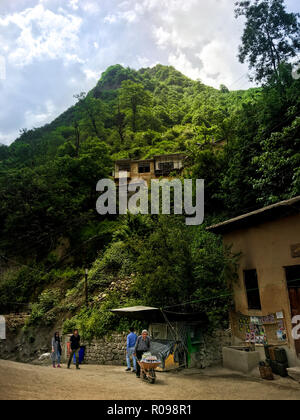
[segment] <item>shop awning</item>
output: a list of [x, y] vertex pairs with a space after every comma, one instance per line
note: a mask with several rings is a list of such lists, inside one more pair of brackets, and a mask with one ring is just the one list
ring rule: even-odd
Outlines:
[[113, 309], [110, 311], [116, 314], [121, 316], [139, 320], [148, 320], [154, 322], [158, 322], [164, 319], [159, 308], [144, 306], [135, 306], [133, 307], [129, 307]]
[[177, 322], [183, 322], [181, 321], [190, 322], [207, 322], [207, 317], [205, 313], [193, 313], [195, 312], [188, 313], [184, 313], [172, 312], [168, 310], [164, 311], [156, 307], [138, 306], [129, 307], [113, 309], [110, 311], [117, 315], [137, 320], [143, 320], [148, 321], [152, 323], [162, 323], [166, 322], [166, 316], [169, 321]]

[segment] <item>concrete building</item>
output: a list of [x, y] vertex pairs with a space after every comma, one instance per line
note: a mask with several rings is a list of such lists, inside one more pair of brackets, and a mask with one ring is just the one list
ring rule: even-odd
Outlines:
[[300, 366], [300, 340], [294, 338], [292, 333], [299, 321], [295, 317], [300, 314], [300, 196], [278, 203], [215, 225], [208, 228], [209, 231], [223, 235], [224, 246], [232, 246], [232, 253], [241, 253], [238, 275], [238, 280], [231, 285], [233, 292], [235, 308], [230, 313], [232, 331], [235, 345], [250, 343], [255, 344], [255, 349], [263, 353], [263, 347], [265, 343], [278, 346], [283, 346], [286, 350], [290, 366]]
[[181, 154], [170, 154], [166, 155], [161, 155], [155, 156], [151, 159], [137, 160], [123, 159], [115, 162], [115, 168], [113, 176], [117, 184], [120, 178], [127, 178], [129, 181], [135, 179], [143, 179], [149, 184], [152, 179], [158, 179], [162, 177], [168, 178], [175, 174], [180, 174], [183, 168], [184, 164], [185, 155]]

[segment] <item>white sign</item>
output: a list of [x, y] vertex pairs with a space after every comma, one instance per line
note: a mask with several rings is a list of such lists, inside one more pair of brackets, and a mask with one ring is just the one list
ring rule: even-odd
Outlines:
[[0, 316], [0, 340], [5, 340], [6, 338], [6, 323], [5, 318], [4, 316]]
[[276, 312], [276, 318], [279, 319], [284, 319], [284, 317], [283, 312]]

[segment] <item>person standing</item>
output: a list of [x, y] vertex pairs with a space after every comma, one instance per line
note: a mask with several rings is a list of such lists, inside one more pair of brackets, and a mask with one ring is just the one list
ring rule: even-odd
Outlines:
[[51, 356], [52, 360], [53, 368], [56, 368], [56, 360], [57, 362], [57, 367], [60, 368], [61, 368], [60, 361], [61, 363], [61, 353], [62, 355], [61, 342], [60, 337], [58, 332], [55, 332], [54, 336], [52, 339], [52, 354]]
[[[142, 358], [143, 354], [150, 351], [150, 347], [151, 341], [147, 330], [143, 330], [142, 335], [138, 337], [136, 342], [134, 354], [139, 362]], [[139, 379], [140, 375], [140, 366], [138, 362], [137, 365], [136, 375]]]
[[135, 350], [135, 345], [137, 340], [137, 336], [134, 332], [134, 328], [132, 326], [129, 330], [129, 333], [127, 337], [127, 348], [126, 355], [127, 367], [126, 372], [132, 371], [131, 370], [131, 363], [130, 358], [132, 355], [133, 365], [133, 372], [136, 373], [137, 368], [137, 364], [135, 354], [134, 356]]
[[80, 337], [78, 329], [75, 329], [72, 336], [71, 335], [70, 340], [71, 346], [70, 344], [71, 349], [70, 356], [68, 364], [68, 369], [70, 369], [70, 366], [73, 359], [75, 353], [76, 363], [76, 369], [79, 370], [79, 359], [80, 341]]

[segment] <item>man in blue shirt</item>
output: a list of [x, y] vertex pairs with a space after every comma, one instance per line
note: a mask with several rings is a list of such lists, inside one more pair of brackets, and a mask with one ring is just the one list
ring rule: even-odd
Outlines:
[[134, 332], [134, 328], [132, 326], [129, 331], [129, 335], [127, 337], [127, 350], [126, 355], [127, 367], [126, 372], [132, 371], [131, 370], [131, 363], [130, 358], [132, 355], [133, 363], [133, 372], [136, 373], [137, 366], [136, 357], [134, 356], [135, 350], [135, 345], [137, 340], [137, 336]]

